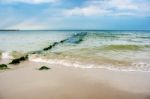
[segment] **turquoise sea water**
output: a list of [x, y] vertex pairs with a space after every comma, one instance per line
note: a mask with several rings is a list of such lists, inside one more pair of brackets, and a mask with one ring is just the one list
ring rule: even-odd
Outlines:
[[[1, 58], [8, 58], [12, 59], [18, 57], [19, 57], [24, 54], [33, 51], [37, 51], [47, 47], [52, 44], [56, 42], [60, 42], [62, 40], [69, 39], [68, 41], [61, 43], [58, 44], [51, 49], [38, 54], [30, 54], [30, 56], [29, 60], [31, 61], [42, 62], [46, 62], [52, 64], [60, 64], [66, 66], [71, 66], [85, 68], [104, 68], [122, 70], [135, 70], [150, 71], [150, 31], [0, 31], [0, 48]], [[83, 32], [87, 34], [85, 35], [81, 35]], [[79, 34], [79, 36], [73, 36], [77, 34]]]

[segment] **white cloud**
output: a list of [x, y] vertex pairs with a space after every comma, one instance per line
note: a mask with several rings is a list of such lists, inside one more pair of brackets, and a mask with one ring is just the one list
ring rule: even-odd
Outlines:
[[34, 4], [47, 3], [54, 3], [60, 0], [1, 0], [0, 2], [5, 3], [17, 3], [15, 2], [23, 3]]
[[108, 3], [108, 5], [113, 7], [119, 10], [137, 10], [138, 9], [138, 5], [134, 2], [131, 1], [133, 0], [122, 0], [124, 1], [120, 0], [110, 0]]
[[109, 12], [109, 11], [103, 9], [99, 10], [100, 9], [96, 6], [87, 6], [89, 7], [85, 7], [81, 8], [77, 7], [73, 9], [66, 10], [65, 9], [64, 14], [68, 16], [79, 15], [90, 16], [93, 15], [102, 14], [106, 13], [105, 14]]
[[82, 16], [90, 16], [95, 15], [104, 16], [108, 16], [112, 15], [117, 16], [122, 16], [126, 15], [131, 16], [148, 16], [150, 12], [150, 2], [140, 2], [133, 0], [88, 0], [85, 4], [79, 7], [71, 8], [73, 9], [68, 9], [63, 11], [64, 15], [69, 16], [73, 16], [77, 15]]

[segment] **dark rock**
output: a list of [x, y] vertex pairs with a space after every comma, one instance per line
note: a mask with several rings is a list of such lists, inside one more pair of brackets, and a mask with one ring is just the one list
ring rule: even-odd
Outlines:
[[20, 60], [18, 59], [13, 59], [15, 60], [11, 60], [13, 61], [8, 64], [19, 64], [20, 62]]
[[7, 65], [5, 64], [0, 64], [0, 70], [7, 69], [8, 69]]
[[46, 48], [43, 49], [43, 51], [46, 51], [51, 49], [60, 43], [58, 42], [54, 42], [54, 43]]
[[22, 61], [26, 60], [26, 57], [22, 57], [21, 56], [20, 61]]
[[45, 51], [49, 50], [58, 45], [66, 42], [68, 43], [77, 44], [83, 41], [83, 38], [88, 34], [86, 32], [83, 32], [76, 34], [71, 37], [68, 38], [60, 41], [59, 42], [55, 42], [51, 45], [50, 45], [47, 47], [42, 50]]
[[52, 46], [55, 46], [59, 44], [59, 42], [54, 42]]
[[[28, 59], [28, 55], [31, 54], [39, 54], [43, 52], [44, 51], [50, 50], [54, 47], [60, 44], [67, 43], [77, 44], [83, 41], [83, 39], [87, 34], [87, 32], [82, 32], [77, 34], [76, 34], [66, 39], [62, 40], [58, 42], [54, 42], [53, 44], [48, 46], [48, 47], [41, 49], [43, 50], [35, 51], [31, 52], [26, 55], [19, 58], [13, 59], [12, 62], [8, 63], [11, 64], [18, 64], [22, 61], [24, 61]], [[44, 69], [46, 69], [45, 66]]]
[[61, 40], [60, 43], [63, 43], [67, 40], [65, 39], [66, 40]]
[[45, 51], [46, 51], [52, 48], [52, 45], [49, 46], [49, 47], [42, 49]]
[[38, 69], [40, 70], [46, 70], [51, 69], [45, 66], [43, 66]]
[[22, 61], [24, 61], [28, 59], [28, 55], [24, 56], [23, 56], [19, 58], [11, 60], [13, 61], [8, 64], [18, 64]]

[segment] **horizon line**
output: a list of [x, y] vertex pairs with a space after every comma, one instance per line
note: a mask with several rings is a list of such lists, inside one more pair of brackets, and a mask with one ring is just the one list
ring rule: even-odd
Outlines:
[[117, 29], [0, 29], [0, 31], [150, 31], [150, 29], [144, 29], [146, 30], [140, 29], [119, 29], [121, 30]]

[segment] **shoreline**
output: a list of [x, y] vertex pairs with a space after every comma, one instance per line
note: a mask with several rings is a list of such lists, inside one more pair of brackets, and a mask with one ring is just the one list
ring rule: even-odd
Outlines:
[[[118, 71], [114, 71], [103, 69], [97, 69], [93, 68], [89, 69], [76, 68], [72, 67], [67, 67], [60, 65], [52, 65], [44, 63], [40, 63], [30, 62], [27, 61], [15, 66], [16, 67], [12, 70], [4, 71], [5, 72], [0, 72], [0, 99], [34, 99], [32, 98], [41, 99], [59, 99], [57, 98], [66, 99], [105, 99], [149, 99], [150, 95], [150, 91], [149, 93], [150, 88], [149, 84], [150, 80], [150, 73], [148, 72], [130, 72]], [[40, 67], [44, 65], [50, 67], [51, 69], [46, 71], [42, 71], [36, 70]]]
[[[51, 63], [47, 61], [38, 60], [34, 59], [36, 60], [27, 60], [27, 62], [31, 62], [39, 64], [37, 63], [41, 64], [40, 63], [51, 65], [60, 65], [65, 67], [69, 67], [83, 69], [101, 69], [113, 71], [116, 72], [114, 71], [123, 72], [146, 72], [144, 73], [148, 72], [149, 74], [150, 70], [143, 70], [139, 68], [137, 68], [135, 69], [134, 67], [130, 68], [129, 67], [125, 68], [121, 68], [115, 67], [111, 66], [113, 67], [107, 66], [103, 66], [95, 67], [88, 65], [90, 66], [85, 66], [83, 65], [79, 66], [78, 64], [74, 64], [78, 66], [72, 66], [72, 64], [66, 64], [68, 65], [52, 62], [54, 63]], [[11, 61], [8, 61], [11, 59], [2, 59], [1, 61], [0, 59], [0, 64], [6, 64]], [[16, 68], [18, 64], [15, 65], [14, 63], [14, 65]], [[16, 69], [14, 68], [9, 68], [12, 69]], [[5, 70], [0, 70], [3, 71], [7, 71]], [[12, 67], [11, 64], [10, 66]], [[61, 61], [60, 59], [59, 61]]]
[[[112, 71], [120, 71], [129, 72], [127, 71], [132, 72], [150, 72], [150, 69], [146, 70], [142, 70], [142, 68], [138, 68], [132, 67], [134, 66], [124, 68], [120, 67], [119, 69], [119, 67], [107, 66], [96, 66], [98, 67], [89, 64], [87, 67], [87, 64], [82, 64], [74, 63], [70, 63], [64, 60], [58, 60], [54, 59], [50, 60], [49, 58], [49, 60], [45, 60], [41, 58], [30, 59], [29, 57], [29, 61], [32, 62], [41, 63], [45, 63], [53, 65], [61, 65], [67, 67], [71, 67], [85, 69], [104, 69]], [[144, 65], [146, 64], [142, 64], [142, 63], [139, 65]]]

